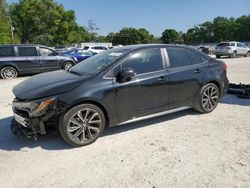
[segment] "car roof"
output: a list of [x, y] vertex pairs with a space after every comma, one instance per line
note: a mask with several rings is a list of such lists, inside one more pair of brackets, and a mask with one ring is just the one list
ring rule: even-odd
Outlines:
[[113, 48], [116, 50], [123, 50], [132, 51], [141, 49], [145, 48], [160, 47], [158, 48], [173, 47], [188, 47], [184, 45], [165, 44], [138, 44], [136, 45], [129, 45], [121, 47]]

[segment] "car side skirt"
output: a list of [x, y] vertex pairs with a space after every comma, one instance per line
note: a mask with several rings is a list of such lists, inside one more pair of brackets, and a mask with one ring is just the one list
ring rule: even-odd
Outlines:
[[134, 118], [131, 119], [120, 123], [117, 125], [121, 125], [135, 122], [148, 119], [156, 117], [165, 115], [181, 111], [192, 108], [189, 106], [183, 106], [181, 107], [175, 108], [170, 110], [164, 111], [157, 113], [152, 114], [145, 116]]

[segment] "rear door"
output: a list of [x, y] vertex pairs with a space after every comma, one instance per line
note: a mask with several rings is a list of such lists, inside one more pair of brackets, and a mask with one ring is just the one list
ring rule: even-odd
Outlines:
[[168, 47], [167, 49], [168, 59], [170, 64], [169, 75], [169, 108], [173, 108], [192, 105], [200, 89], [204, 76], [205, 68], [207, 59], [203, 58], [202, 57], [199, 52], [194, 51], [183, 47]]
[[43, 72], [52, 71], [56, 70], [61, 69], [60, 64], [60, 57], [59, 59], [58, 53], [48, 48], [44, 47], [39, 47], [39, 52], [41, 59], [41, 67]]
[[19, 67], [21, 72], [29, 74], [30, 73], [37, 73], [41, 72], [40, 58], [38, 55], [37, 48], [33, 46], [32, 47], [28, 46], [19, 46], [17, 47], [16, 48], [18, 57], [15, 58], [15, 62], [16, 62], [18, 67]]

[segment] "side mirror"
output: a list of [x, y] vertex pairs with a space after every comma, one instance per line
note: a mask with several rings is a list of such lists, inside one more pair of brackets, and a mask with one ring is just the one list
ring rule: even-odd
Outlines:
[[132, 79], [135, 75], [136, 74], [134, 70], [130, 68], [126, 69], [125, 69], [118, 73], [116, 77], [116, 80], [121, 83], [124, 83], [132, 80]]

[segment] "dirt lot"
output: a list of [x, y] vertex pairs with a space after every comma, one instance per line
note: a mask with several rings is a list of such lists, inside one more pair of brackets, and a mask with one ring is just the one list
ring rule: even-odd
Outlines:
[[[73, 149], [63, 142], [59, 135], [55, 135], [41, 138], [37, 141], [17, 138], [10, 133], [9, 124], [12, 117], [11, 104], [13, 97], [11, 90], [13, 86], [28, 77], [24, 77], [13, 80], [0, 80], [0, 187], [122, 187], [215, 187], [222, 188], [239, 187], [246, 188], [250, 187], [250, 100], [244, 99], [239, 99], [235, 96], [227, 95], [222, 99], [218, 107], [213, 113], [202, 115], [192, 110], [185, 111], [161, 117], [105, 130], [104, 135], [90, 146]], [[236, 59], [223, 59], [228, 65], [228, 76], [231, 82], [250, 83], [250, 58], [238, 58]]]

